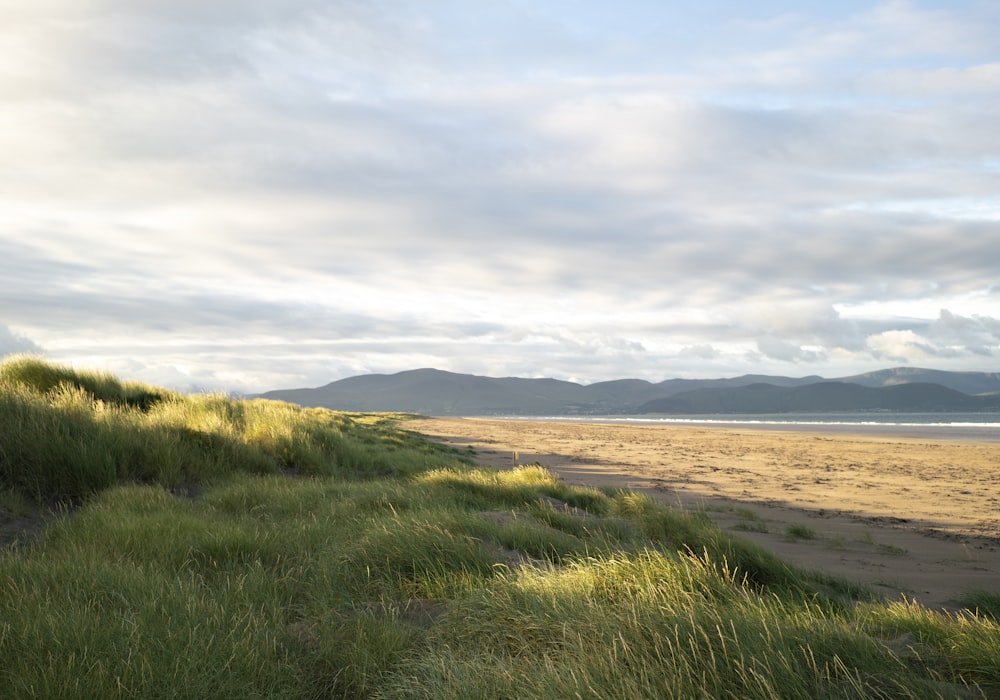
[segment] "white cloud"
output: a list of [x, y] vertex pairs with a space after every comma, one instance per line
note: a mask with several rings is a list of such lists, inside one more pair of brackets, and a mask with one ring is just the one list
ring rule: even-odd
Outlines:
[[938, 319], [928, 327], [928, 336], [940, 346], [951, 348], [962, 348], [965, 352], [990, 357], [1000, 357], [1000, 320], [990, 317], [973, 316], [965, 317], [955, 314], [948, 310], [942, 309]]
[[85, 358], [186, 385], [232, 384], [250, 390], [323, 383], [349, 372], [406, 369], [417, 363], [485, 373], [548, 373], [591, 380], [802, 367], [864, 369], [885, 361], [935, 359], [984, 368], [996, 355], [995, 165], [1000, 161], [1000, 132], [994, 127], [998, 16], [979, 5], [853, 2], [814, 10], [796, 3], [772, 10], [708, 3], [679, 10], [628, 2], [615, 9], [589, 4], [337, 2], [154, 2], [43, 0], [2, 8], [0, 150], [14, 166], [1, 171], [0, 302], [8, 323], [63, 359]]
[[43, 349], [29, 338], [14, 331], [6, 325], [0, 324], [0, 357], [11, 355], [24, 353], [33, 354], [41, 354]]
[[[864, 339], [858, 326], [853, 320], [843, 318], [833, 306], [820, 302], [789, 302], [777, 305], [761, 306], [753, 309], [747, 320], [752, 324], [753, 332], [765, 334], [765, 339], [757, 343], [762, 353], [781, 359], [821, 359], [824, 353], [804, 349], [800, 346], [814, 346], [851, 351], [863, 348]], [[778, 337], [788, 339], [793, 345], [777, 342]]]
[[917, 330], [907, 329], [888, 331], [870, 336], [867, 342], [877, 357], [904, 362], [913, 362], [940, 359], [946, 360], [979, 356], [985, 359], [1000, 357], [1000, 323], [995, 318], [978, 316], [964, 317], [942, 308], [937, 319], [928, 322]]
[[825, 352], [795, 344], [774, 336], [764, 336], [757, 339], [757, 348], [759, 352], [768, 358], [792, 363], [805, 362], [815, 362], [824, 360], [826, 356]]
[[893, 362], [909, 363], [925, 361], [925, 360], [947, 354], [934, 346], [925, 338], [911, 330], [895, 330], [882, 333], [868, 337], [868, 343], [878, 357]]
[[687, 346], [678, 351], [677, 356], [681, 358], [689, 358], [699, 360], [715, 360], [721, 356], [721, 352], [710, 344], [698, 344], [700, 345]]

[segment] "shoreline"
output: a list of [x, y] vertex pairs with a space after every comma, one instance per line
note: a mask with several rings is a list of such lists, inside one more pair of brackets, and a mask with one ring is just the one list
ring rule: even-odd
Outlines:
[[703, 512], [726, 531], [762, 545], [793, 564], [866, 584], [891, 599], [910, 598], [930, 607], [956, 610], [955, 597], [974, 590], [1000, 591], [1000, 442], [804, 430], [762, 430], [750, 427], [550, 421], [479, 418], [430, 418], [408, 421], [405, 426], [435, 441], [476, 450], [477, 463], [500, 469], [537, 462], [573, 485], [619, 487], [641, 492], [671, 506]]
[[630, 416], [617, 417], [611, 416], [502, 416], [493, 417], [468, 416], [467, 420], [507, 420], [514, 421], [648, 426], [653, 427], [695, 427], [775, 431], [827, 433], [846, 436], [856, 435], [863, 436], [907, 437], [936, 440], [952, 440], [982, 442], [1000, 442], [1000, 424], [996, 423], [890, 422], [865, 421], [867, 422], [752, 419], [728, 420], [721, 416], [717, 418], [649, 418]]

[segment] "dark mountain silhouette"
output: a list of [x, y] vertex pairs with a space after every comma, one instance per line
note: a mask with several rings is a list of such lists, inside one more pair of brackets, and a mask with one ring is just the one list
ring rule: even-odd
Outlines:
[[800, 378], [749, 374], [731, 378], [709, 379], [671, 379], [655, 384], [661, 396], [669, 396], [693, 390], [712, 388], [735, 388], [765, 383], [783, 387], [801, 386], [826, 381], [830, 381], [815, 375]]
[[903, 367], [876, 371], [844, 378], [837, 380], [872, 387], [884, 387], [916, 383], [933, 383], [970, 395], [993, 393], [1000, 393], [1000, 373], [964, 372], [955, 372]]
[[875, 388], [842, 382], [821, 382], [797, 387], [782, 387], [761, 383], [735, 388], [713, 388], [691, 391], [652, 401], [640, 407], [638, 413], [698, 414], [745, 413], [832, 412], [881, 410], [919, 412], [1000, 410], [1000, 396], [971, 396], [937, 384], [921, 383], [904, 384]]
[[964, 372], [958, 373], [910, 368], [898, 368], [833, 380], [812, 376], [799, 378], [757, 375], [717, 379], [672, 379], [657, 383], [636, 379], [624, 379], [585, 385], [553, 379], [501, 378], [459, 374], [433, 369], [418, 369], [390, 375], [379, 374], [363, 375], [336, 381], [321, 387], [272, 391], [260, 396], [303, 405], [353, 411], [403, 411], [434, 415], [575, 415], [628, 414], [652, 412], [683, 413], [743, 412], [748, 413], [846, 411], [857, 410], [941, 411], [1000, 410], [1000, 374]]
[[374, 374], [352, 377], [317, 388], [271, 391], [261, 397], [282, 400], [303, 405], [355, 411], [402, 411], [436, 415], [489, 415], [535, 413], [563, 413], [572, 410], [575, 405], [585, 403], [586, 388], [578, 384], [551, 379], [494, 378], [454, 373], [433, 369], [418, 369], [391, 375]]

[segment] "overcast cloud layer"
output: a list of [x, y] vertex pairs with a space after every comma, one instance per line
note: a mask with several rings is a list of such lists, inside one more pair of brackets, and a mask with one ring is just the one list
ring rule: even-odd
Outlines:
[[0, 355], [25, 351], [168, 386], [252, 391], [323, 384], [349, 375], [429, 367], [497, 376], [549, 376], [588, 383], [605, 379], [727, 376], [749, 372], [836, 376], [900, 365], [997, 372], [1000, 346], [1000, 5], [992, 0], [738, 3], [403, 0], [27, 0], [0, 5]]

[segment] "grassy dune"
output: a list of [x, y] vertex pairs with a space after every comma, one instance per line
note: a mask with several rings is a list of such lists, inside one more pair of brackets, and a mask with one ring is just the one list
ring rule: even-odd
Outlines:
[[429, 444], [405, 429], [405, 416], [347, 414], [217, 396], [188, 396], [20, 357], [0, 364], [0, 519], [11, 521], [44, 507], [61, 512], [37, 539], [0, 548], [0, 697], [481, 698], [933, 698], [1000, 697], [1000, 632], [997, 597], [983, 592], [974, 601], [978, 611], [948, 616], [904, 601], [881, 602], [851, 584], [794, 569], [759, 548], [722, 532], [696, 513], [680, 513], [631, 492], [570, 487], [535, 465], [501, 473], [472, 467], [471, 455]]

